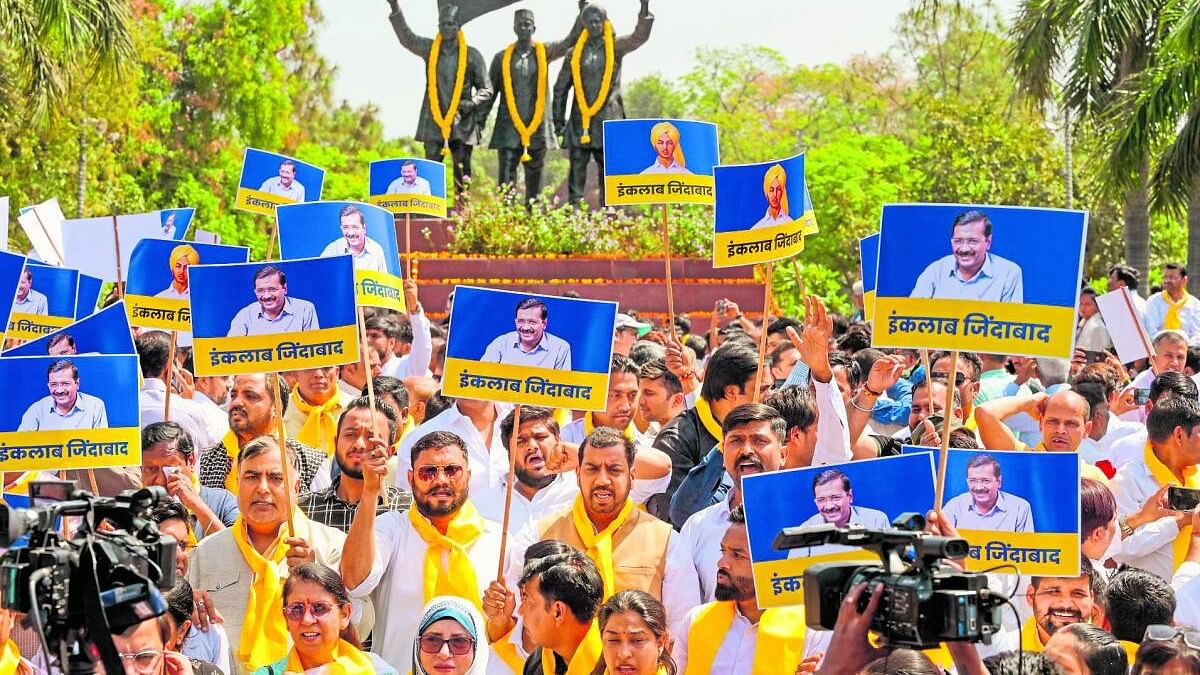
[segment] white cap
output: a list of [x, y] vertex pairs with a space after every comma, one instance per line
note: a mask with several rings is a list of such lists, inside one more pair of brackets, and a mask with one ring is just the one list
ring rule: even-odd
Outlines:
[[633, 328], [637, 330], [638, 337], [642, 337], [651, 330], [651, 324], [639, 322], [627, 314], [618, 312], [616, 315], [616, 320], [614, 328], [614, 332], [623, 328]]

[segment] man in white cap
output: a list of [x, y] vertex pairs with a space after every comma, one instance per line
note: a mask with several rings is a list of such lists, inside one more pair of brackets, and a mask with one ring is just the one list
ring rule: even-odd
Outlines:
[[614, 354], [619, 354], [628, 358], [632, 346], [639, 337], [649, 332], [651, 328], [649, 324], [636, 321], [633, 317], [624, 313], [617, 313], [614, 331]]

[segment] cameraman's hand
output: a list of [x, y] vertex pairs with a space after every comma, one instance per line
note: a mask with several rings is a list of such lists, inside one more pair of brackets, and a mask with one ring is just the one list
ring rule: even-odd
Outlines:
[[194, 590], [194, 609], [192, 619], [192, 623], [203, 631], [207, 632], [211, 623], [224, 623], [223, 617], [219, 612], [209, 593], [202, 590]]
[[867, 582], [857, 584], [848, 591], [842, 602], [827, 654], [819, 671], [820, 675], [854, 675], [875, 659], [885, 655], [886, 651], [871, 645], [868, 634], [873, 619], [878, 609], [883, 593], [883, 584], [876, 584], [864, 611], [859, 613], [857, 607], [860, 598], [867, 588]]

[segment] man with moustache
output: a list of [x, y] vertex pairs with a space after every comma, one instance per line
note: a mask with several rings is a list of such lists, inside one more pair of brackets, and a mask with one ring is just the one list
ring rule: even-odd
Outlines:
[[289, 297], [286, 275], [282, 268], [269, 264], [259, 269], [253, 276], [254, 292], [257, 300], [240, 309], [231, 321], [227, 337], [235, 337], [300, 332], [321, 329], [314, 304], [304, 299]]
[[[891, 527], [891, 520], [884, 512], [861, 506], [853, 506], [854, 494], [849, 477], [840, 469], [828, 469], [818, 474], [813, 481], [813, 498], [818, 512], [801, 523], [801, 527], [807, 527], [828, 524], [843, 528], [851, 524], [858, 525], [870, 529]], [[834, 544], [826, 544], [818, 546], [791, 549], [788, 558], [800, 558], [838, 552], [853, 548]]]
[[546, 331], [549, 322], [548, 311], [544, 302], [536, 298], [525, 298], [517, 304], [515, 316], [515, 330], [495, 338], [484, 351], [481, 361], [562, 370], [571, 370], [571, 348], [569, 343]]
[[295, 371], [296, 385], [291, 394], [290, 403], [283, 417], [288, 437], [296, 438], [299, 442], [331, 455], [335, 446], [336, 426], [338, 418], [351, 398], [342, 392], [338, 385], [338, 366], [327, 366]]
[[638, 379], [639, 393], [637, 399], [637, 405], [640, 418], [650, 425], [644, 433], [651, 440], [673, 419], [686, 410], [686, 402], [680, 379], [669, 370], [664, 359], [657, 359], [644, 364], [639, 370]]
[[[1008, 427], [1004, 424], [1004, 420], [1021, 412], [1025, 412], [1039, 422], [1042, 440], [1033, 450], [1057, 452], [1077, 452], [1082, 441], [1091, 431], [1092, 426], [1090, 405], [1086, 399], [1072, 389], [1062, 389], [1051, 395], [1043, 393], [1020, 397], [1006, 397], [990, 401], [976, 408], [976, 417], [979, 437], [986, 449], [1001, 450], [1024, 450], [1029, 448], [1026, 444], [1019, 442]], [[1081, 455], [1081, 476], [1107, 483], [1107, 478], [1100, 469], [1086, 462]]]
[[973, 209], [958, 214], [953, 222], [951, 235], [952, 253], [929, 264], [918, 278], [911, 294], [911, 298], [952, 299], [1019, 303], [1023, 302], [1023, 281], [1021, 268], [1007, 259], [990, 253], [992, 242], [992, 223], [984, 212]]
[[634, 412], [637, 405], [639, 389], [638, 375], [641, 369], [626, 357], [619, 354], [613, 354], [610, 365], [609, 383], [606, 402], [606, 408], [603, 413], [587, 411], [582, 418], [574, 420], [563, 426], [562, 433], [563, 440], [570, 443], [579, 444], [598, 427], [606, 427], [622, 431], [627, 438], [639, 444], [644, 440], [633, 424]]
[[1001, 466], [993, 456], [986, 454], [978, 454], [971, 458], [966, 467], [968, 491], [951, 498], [942, 511], [956, 529], [1016, 532], [1036, 532], [1029, 502], [1022, 498], [1002, 490]]
[[364, 214], [356, 205], [346, 205], [339, 213], [339, 224], [343, 236], [327, 244], [318, 257], [328, 257], [340, 255], [351, 255], [354, 270], [366, 270], [387, 273], [386, 259], [382, 246], [368, 235]]
[[1099, 625], [1102, 619], [1101, 600], [1104, 594], [1104, 579], [1088, 565], [1084, 565], [1082, 574], [1077, 577], [1031, 577], [1026, 592], [1026, 600], [1033, 614], [1021, 627], [1021, 649], [1028, 652], [1043, 652], [1047, 641], [1060, 629], [1071, 624], [1084, 622]]

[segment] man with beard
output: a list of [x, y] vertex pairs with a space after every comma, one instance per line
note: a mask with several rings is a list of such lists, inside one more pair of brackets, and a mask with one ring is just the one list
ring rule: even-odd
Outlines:
[[1104, 592], [1104, 580], [1088, 565], [1084, 565], [1082, 574], [1077, 577], [1032, 577], [1026, 591], [1026, 600], [1033, 614], [1021, 627], [1021, 649], [1028, 652], [1042, 652], [1047, 641], [1061, 628], [1076, 623], [1090, 623], [1098, 626], [1102, 621], [1102, 609], [1101, 602]]
[[[352, 400], [340, 417], [337, 425], [335, 460], [340, 470], [329, 487], [301, 496], [298, 506], [312, 520], [348, 533], [363, 496], [364, 486], [363, 459], [378, 441], [382, 441], [385, 449], [397, 435], [398, 419], [392, 407], [382, 401], [377, 401], [373, 412], [368, 397], [361, 397]], [[376, 499], [377, 515], [391, 511], [403, 512], [411, 506], [411, 494], [392, 485], [385, 485]]]
[[678, 621], [687, 610], [700, 602], [697, 580], [687, 549], [670, 526], [636, 507], [631, 495], [632, 481], [636, 476], [634, 443], [613, 429], [601, 426], [579, 446], [577, 475], [580, 492], [571, 507], [555, 515], [528, 524], [513, 541], [508, 557], [506, 578], [509, 588], [516, 588], [526, 549], [535, 542], [546, 539], [560, 540], [586, 553], [602, 572], [606, 597], [623, 590], [642, 590], [664, 603], [670, 622]]
[[638, 375], [638, 384], [640, 389], [637, 401], [639, 416], [650, 425], [644, 434], [652, 440], [662, 428], [687, 409], [686, 401], [679, 378], [667, 368], [665, 360], [660, 358], [641, 365]]
[[288, 437], [295, 438], [300, 442], [330, 455], [334, 452], [337, 420], [352, 397], [346, 396], [338, 386], [338, 366], [328, 366], [295, 371], [296, 385], [290, 395], [290, 404], [282, 417]]
[[[374, 597], [379, 611], [377, 624], [384, 639], [374, 641], [372, 651], [389, 663], [403, 663], [412, 658], [412, 644], [418, 630], [419, 612], [414, 611], [435, 595], [455, 595], [479, 606], [487, 584], [500, 561], [500, 526], [483, 518], [468, 499], [468, 489], [471, 479], [465, 440], [451, 432], [439, 431], [424, 436], [411, 447], [408, 482], [412, 487], [414, 507], [405, 513], [389, 512], [377, 517], [376, 509], [358, 509], [347, 538], [340, 572], [352, 598]], [[382, 492], [382, 480], [387, 472], [387, 449], [383, 439], [375, 438], [364, 460], [362, 500], [376, 502]]]
[[[891, 519], [882, 511], [860, 506], [853, 506], [854, 495], [850, 479], [841, 469], [828, 469], [818, 474], [813, 481], [813, 499], [818, 512], [805, 520], [800, 526], [805, 527], [828, 524], [841, 528], [851, 524], [860, 525], [869, 529], [891, 527]], [[854, 548], [833, 544], [823, 545], [789, 550], [788, 558], [800, 558], [839, 552]]]
[[1186, 335], [1189, 343], [1194, 344], [1200, 339], [1200, 300], [1188, 292], [1188, 273], [1186, 268], [1178, 263], [1166, 263], [1163, 270], [1163, 291], [1150, 297], [1146, 303], [1145, 324], [1150, 334], [1154, 335], [1163, 330], [1176, 330]]
[[607, 427], [622, 431], [627, 438], [640, 444], [640, 434], [633, 425], [633, 419], [638, 400], [639, 386], [638, 378], [639, 368], [625, 356], [614, 354], [611, 359], [606, 408], [603, 413], [585, 412], [584, 416], [565, 425], [562, 430], [562, 439], [570, 443], [579, 444], [598, 427]]
[[673, 635], [674, 639], [673, 656], [680, 672], [704, 672], [749, 675], [753, 673], [794, 673], [804, 656], [805, 618], [803, 606], [780, 607], [763, 610], [758, 604], [753, 579], [748, 537], [743, 506], [739, 505], [729, 513], [728, 526], [720, 546], [721, 554], [716, 573], [714, 601], [690, 610]]
[[946, 503], [943, 512], [953, 526], [959, 529], [1016, 532], [1036, 532], [1030, 505], [1024, 498], [1002, 491], [1001, 466], [992, 455], [978, 454], [969, 461], [966, 468], [968, 491], [952, 498]]
[[[217, 488], [224, 487], [237, 495], [237, 473], [234, 469], [240, 449], [252, 440], [260, 436], [277, 434], [279, 421], [275, 413], [275, 375], [260, 374], [236, 375], [229, 396], [228, 418], [230, 431], [225, 435], [221, 443], [201, 453], [198, 464], [198, 473], [201, 485]], [[301, 487], [310, 485], [325, 455], [321, 452], [298, 442], [293, 437], [286, 440], [287, 448], [297, 456]], [[279, 386], [282, 392], [282, 408], [287, 413], [289, 386], [280, 377]]]

